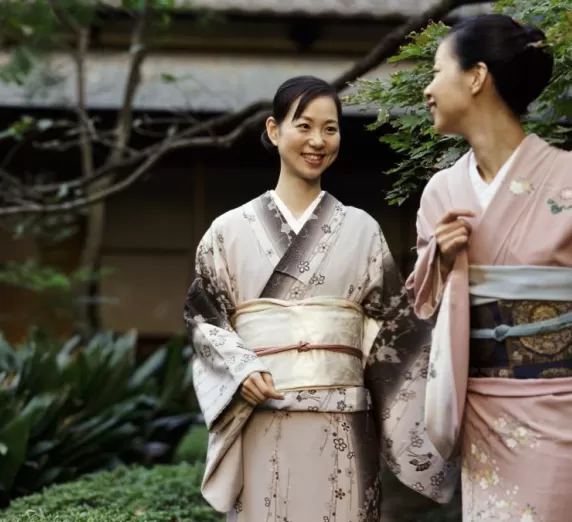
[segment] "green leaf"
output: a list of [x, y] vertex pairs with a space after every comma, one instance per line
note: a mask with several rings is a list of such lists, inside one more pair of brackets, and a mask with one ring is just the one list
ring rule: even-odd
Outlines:
[[31, 419], [29, 415], [25, 414], [21, 414], [0, 429], [0, 444], [8, 448], [7, 452], [0, 456], [0, 487], [6, 489], [10, 489], [19, 470], [25, 460], [31, 425]]
[[169, 73], [162, 73], [161, 76], [161, 80], [165, 83], [166, 83], [170, 84], [175, 83], [178, 81], [177, 77]]
[[130, 378], [128, 384], [128, 389], [133, 391], [140, 388], [153, 377], [156, 376], [163, 367], [167, 359], [167, 351], [165, 347], [157, 350], [140, 366], [135, 371]]

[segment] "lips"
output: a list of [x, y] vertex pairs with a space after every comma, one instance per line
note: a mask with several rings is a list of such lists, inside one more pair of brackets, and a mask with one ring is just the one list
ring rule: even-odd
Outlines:
[[325, 158], [325, 154], [307, 153], [301, 153], [302, 156], [309, 165], [314, 166], [319, 166], [323, 163]]

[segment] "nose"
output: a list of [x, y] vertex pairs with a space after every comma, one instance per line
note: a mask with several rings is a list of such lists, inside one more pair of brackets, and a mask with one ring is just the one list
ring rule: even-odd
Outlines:
[[318, 131], [313, 133], [310, 137], [309, 143], [313, 148], [320, 149], [324, 147], [325, 145], [324, 139], [321, 133], [321, 132]]
[[430, 84], [424, 89], [423, 94], [425, 98], [430, 99], [432, 95], [431, 94], [431, 85], [433, 84]]

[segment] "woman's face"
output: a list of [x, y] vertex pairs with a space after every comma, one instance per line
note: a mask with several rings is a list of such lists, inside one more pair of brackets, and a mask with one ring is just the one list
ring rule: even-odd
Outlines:
[[293, 103], [286, 118], [278, 125], [273, 117], [267, 120], [267, 130], [270, 140], [278, 149], [280, 155], [282, 172], [309, 181], [317, 181], [325, 170], [334, 162], [338, 155], [340, 144], [340, 136], [338, 114], [336, 104], [330, 96], [320, 96], [309, 102], [302, 114], [294, 121], [292, 117], [299, 103], [299, 99]]
[[460, 66], [452, 44], [452, 38], [447, 38], [440, 45], [435, 56], [433, 80], [424, 92], [434, 120], [434, 129], [441, 134], [451, 134], [462, 135], [470, 109], [474, 101], [475, 83], [475, 70], [463, 71]]

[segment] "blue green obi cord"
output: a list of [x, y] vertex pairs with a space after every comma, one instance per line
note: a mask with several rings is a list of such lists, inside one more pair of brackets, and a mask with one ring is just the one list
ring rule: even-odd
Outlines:
[[562, 377], [572, 377], [572, 302], [528, 301], [499, 301], [471, 307], [471, 332], [470, 377], [501, 377], [521, 379], [532, 379]]

